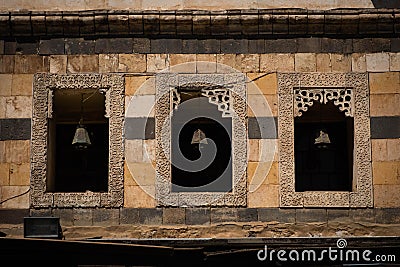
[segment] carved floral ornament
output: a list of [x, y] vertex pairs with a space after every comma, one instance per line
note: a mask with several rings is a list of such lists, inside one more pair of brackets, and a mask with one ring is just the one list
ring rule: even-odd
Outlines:
[[[35, 75], [33, 87], [33, 105], [32, 128], [31, 153], [31, 184], [30, 207], [94, 207], [98, 206], [107, 207], [121, 207], [123, 203], [123, 136], [124, 104], [124, 88], [123, 77], [119, 75], [107, 74], [82, 74], [64, 75], [39, 73]], [[108, 192], [102, 193], [98, 192], [66, 193], [54, 193], [46, 191], [46, 179], [48, 171], [47, 161], [48, 133], [48, 119], [52, 117], [53, 104], [53, 91], [58, 90], [63, 93], [71, 93], [81, 90], [87, 90], [92, 89], [98, 90], [105, 95], [106, 115], [109, 119], [109, 165]]]
[[[279, 114], [278, 121], [279, 155], [280, 203], [280, 207], [373, 207], [371, 160], [370, 127], [369, 120], [369, 96], [367, 78], [366, 73], [278, 73], [278, 96]], [[295, 192], [294, 153], [294, 117], [301, 116], [303, 112], [307, 112], [308, 108], [313, 105], [315, 100], [325, 105], [328, 101], [333, 101], [334, 105], [347, 116], [354, 117], [354, 140], [353, 183], [355, 187], [352, 192], [315, 191]]]
[[[245, 207], [247, 203], [246, 175], [247, 157], [247, 137], [246, 116], [247, 112], [245, 78], [243, 74], [189, 74], [167, 73], [160, 73], [156, 75], [156, 145], [156, 197], [159, 206], [241, 206]], [[178, 88], [189, 90], [196, 90], [201, 92], [201, 95], [208, 98], [209, 103], [216, 105], [221, 113], [221, 117], [232, 117], [232, 162], [233, 170], [232, 174], [233, 188], [231, 192], [171, 192], [171, 164], [170, 160], [171, 134], [171, 114], [174, 109], [179, 109], [181, 98]]]

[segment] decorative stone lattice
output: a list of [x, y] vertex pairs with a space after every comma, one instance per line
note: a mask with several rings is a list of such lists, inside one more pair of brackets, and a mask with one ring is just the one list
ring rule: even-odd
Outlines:
[[[278, 73], [279, 110], [278, 125], [279, 149], [280, 207], [373, 207], [373, 203], [370, 132], [368, 80], [366, 73]], [[324, 103], [332, 99], [335, 105], [348, 116], [354, 117], [354, 143], [353, 182], [355, 186], [352, 192], [313, 191], [307, 192], [295, 192], [294, 142], [294, 116], [301, 116], [315, 100]]]
[[[238, 75], [216, 74], [192, 74], [160, 73], [156, 75], [156, 110], [155, 108], [156, 132], [156, 196], [159, 206], [247, 206], [247, 200], [246, 169], [247, 163], [247, 128], [246, 119], [247, 113], [246, 100], [246, 94], [243, 77]], [[177, 107], [179, 97], [175, 96], [175, 92], [176, 88], [185, 88], [185, 89], [201, 91], [203, 95], [209, 98], [209, 102], [217, 105], [221, 111], [232, 115], [232, 134], [233, 138], [232, 142], [233, 190], [225, 193], [219, 192], [171, 192], [171, 164], [170, 160], [171, 132], [171, 108]], [[230, 84], [232, 89], [223, 88], [225, 84]], [[235, 93], [229, 93], [230, 90]]]
[[294, 108], [295, 116], [301, 116], [303, 111], [304, 113], [313, 105], [314, 101], [318, 101], [322, 104], [326, 104], [329, 100], [333, 100], [334, 104], [339, 107], [339, 110], [345, 112], [345, 116], [353, 117], [353, 98], [352, 94], [353, 90], [349, 89], [295, 89], [295, 102]]
[[228, 89], [202, 89], [202, 95], [208, 97], [209, 101], [209, 103], [217, 105], [218, 109], [218, 110], [222, 112], [222, 117], [231, 117], [232, 115], [230, 111], [230, 94]]
[[[93, 74], [85, 74], [63, 75], [39, 73], [35, 75], [33, 87], [33, 104], [32, 127], [31, 154], [31, 183], [30, 206], [35, 208], [46, 207], [121, 207], [123, 203], [123, 132], [124, 110], [124, 82], [123, 77], [119, 75]], [[68, 193], [54, 193], [46, 191], [46, 180], [48, 169], [47, 161], [48, 153], [48, 118], [52, 118], [53, 100], [53, 90], [88, 90], [87, 89], [98, 90], [105, 94], [106, 116], [109, 116], [109, 159], [108, 192], [104, 193], [96, 192]]]

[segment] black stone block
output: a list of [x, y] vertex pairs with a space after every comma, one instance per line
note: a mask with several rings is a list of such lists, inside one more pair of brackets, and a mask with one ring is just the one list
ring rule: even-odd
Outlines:
[[255, 208], [241, 208], [237, 209], [237, 220], [240, 222], [253, 222], [258, 221], [258, 210]]
[[29, 209], [0, 209], [0, 224], [23, 224], [24, 222], [24, 217], [28, 217], [29, 215]]
[[64, 50], [65, 43], [63, 38], [56, 38], [58, 39], [42, 40], [40, 41], [39, 46], [39, 54], [46, 55], [64, 54], [65, 52], [65, 48]]
[[221, 40], [221, 53], [234, 54], [243, 54], [248, 53], [248, 40], [246, 39], [223, 39], [225, 40]]
[[154, 225], [160, 225], [162, 224], [162, 220], [163, 214], [162, 209], [156, 208], [142, 208], [144, 209], [139, 209], [139, 223], [143, 224]]
[[185, 212], [186, 212], [186, 224], [189, 225], [199, 225], [210, 224], [211, 220], [211, 213], [210, 209], [206, 208], [187, 208]]
[[132, 53], [133, 49], [133, 39], [131, 38], [104, 38], [96, 40], [95, 49], [95, 53], [99, 54], [124, 53]]
[[20, 119], [0, 119], [0, 140], [29, 140], [31, 136], [31, 119], [26, 118], [22, 118]]
[[76, 38], [72, 39], [67, 39], [65, 44], [65, 48], [66, 54], [85, 54], [89, 55], [90, 54], [94, 54], [95, 50], [95, 41], [93, 40], [86, 40], [82, 38]]
[[290, 223], [295, 223], [296, 218], [296, 214], [294, 209], [289, 209], [269, 208], [258, 208], [258, 220], [264, 222], [269, 222]]
[[134, 38], [133, 41], [133, 53], [150, 53], [151, 51], [151, 43], [150, 39], [146, 38]]
[[370, 118], [371, 126], [371, 138], [374, 139], [385, 139], [400, 138], [400, 117], [395, 116], [397, 117], [372, 117]]
[[120, 224], [138, 224], [139, 222], [139, 209], [135, 208], [122, 208], [120, 214]]

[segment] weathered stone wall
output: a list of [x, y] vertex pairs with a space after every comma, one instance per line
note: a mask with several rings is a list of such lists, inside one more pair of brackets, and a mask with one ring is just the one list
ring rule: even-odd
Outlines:
[[[206, 36], [200, 39], [185, 37], [164, 38], [153, 36], [110, 38], [104, 36], [40, 38], [6, 36], [0, 42], [0, 201], [23, 194], [0, 204], [0, 230], [12, 235], [22, 235], [21, 223], [24, 216], [60, 216], [62, 225], [68, 237], [89, 237], [103, 231], [110, 231], [104, 236], [117, 237], [167, 237], [259, 236], [362, 235], [392, 235], [399, 232], [400, 180], [400, 39], [389, 34], [389, 38], [382, 36], [357, 36], [342, 38], [338, 36], [304, 36], [289, 38], [283, 35], [258, 38], [242, 38]], [[279, 141], [277, 131], [261, 132], [255, 120], [258, 116], [274, 125], [278, 116], [277, 74], [281, 72], [362, 72], [368, 74], [369, 87], [374, 201], [374, 208], [360, 209], [319, 208], [315, 209], [279, 209], [279, 199], [278, 150], [268, 163], [263, 159]], [[30, 207], [29, 193], [23, 195], [30, 187], [30, 145], [32, 109], [32, 84], [34, 74], [40, 72], [62, 74], [85, 73], [117, 73], [123, 75], [125, 81], [126, 117], [135, 118], [134, 123], [126, 121], [132, 127], [142, 119], [147, 122], [145, 135], [140, 136], [134, 132], [125, 137], [124, 205], [119, 209], [85, 208], [60, 208], [38, 209]], [[154, 128], [155, 74], [163, 70], [171, 70], [195, 73], [218, 73], [221, 66], [227, 66], [245, 74], [250, 80], [257, 79], [247, 85], [248, 117], [248, 148], [247, 185], [248, 189], [247, 208], [157, 208], [156, 200], [152, 197], [155, 193], [155, 143]], [[132, 100], [141, 105], [129, 109]], [[125, 236], [120, 232], [133, 231]]]

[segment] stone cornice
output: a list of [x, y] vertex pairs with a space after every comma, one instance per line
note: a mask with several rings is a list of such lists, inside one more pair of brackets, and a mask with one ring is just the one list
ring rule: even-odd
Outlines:
[[349, 9], [323, 10], [291, 9], [264, 9], [250, 10], [204, 11], [192, 11], [188, 10], [178, 11], [90, 11], [68, 12], [0, 12], [0, 37], [80, 36], [105, 36], [109, 35], [148, 36], [239, 36], [300, 35], [304, 36], [345, 35], [353, 36], [355, 35], [366, 36], [370, 35], [399, 36], [400, 30], [400, 9]]

